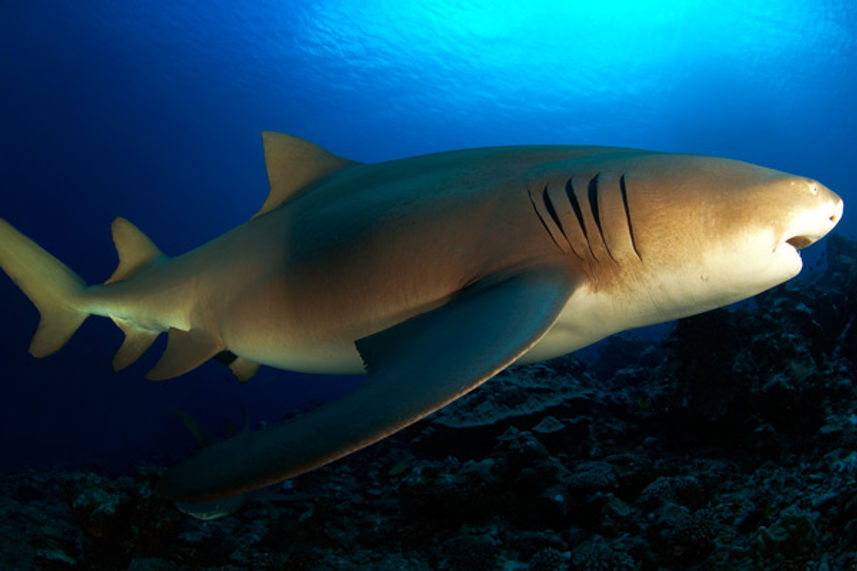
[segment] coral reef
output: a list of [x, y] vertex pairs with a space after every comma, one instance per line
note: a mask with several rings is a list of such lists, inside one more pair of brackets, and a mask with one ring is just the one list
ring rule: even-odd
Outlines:
[[7, 569], [339, 569], [478, 570], [835, 569], [857, 568], [857, 325], [857, 244], [834, 235], [828, 239], [828, 263], [823, 275], [787, 284], [742, 305], [679, 321], [662, 341], [654, 342], [623, 335], [604, 344], [600, 357], [588, 364], [570, 355], [544, 364], [512, 368], [429, 419], [342, 461], [248, 497], [245, 505], [231, 517], [206, 522], [187, 517], [150, 493], [162, 468], [145, 468], [116, 479], [80, 473], [30, 472], [0, 476], [0, 567]]

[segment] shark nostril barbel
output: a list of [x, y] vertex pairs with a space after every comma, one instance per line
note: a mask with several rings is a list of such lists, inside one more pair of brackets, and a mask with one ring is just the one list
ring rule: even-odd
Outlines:
[[835, 224], [841, 219], [844, 209], [844, 203], [842, 199], [837, 197], [837, 200], [834, 206], [834, 211], [829, 217], [829, 221]]

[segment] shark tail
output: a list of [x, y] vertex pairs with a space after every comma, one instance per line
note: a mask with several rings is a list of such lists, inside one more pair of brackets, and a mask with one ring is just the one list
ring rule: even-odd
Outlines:
[[34, 357], [45, 357], [59, 350], [81, 325], [90, 313], [79, 307], [81, 293], [86, 287], [85, 282], [74, 272], [4, 220], [0, 218], [0, 266], [28, 297], [40, 312], [40, 322], [28, 350]]

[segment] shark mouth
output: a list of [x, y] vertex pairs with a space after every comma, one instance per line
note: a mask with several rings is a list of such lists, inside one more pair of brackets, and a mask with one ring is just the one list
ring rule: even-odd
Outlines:
[[785, 241], [797, 250], [800, 250], [812, 244], [815, 241], [805, 236], [795, 236]]

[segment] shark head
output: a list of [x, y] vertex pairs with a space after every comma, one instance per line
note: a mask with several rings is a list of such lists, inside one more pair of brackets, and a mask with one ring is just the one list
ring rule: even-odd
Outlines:
[[786, 281], [799, 273], [803, 265], [799, 250], [810, 245], [830, 232], [842, 217], [843, 203], [840, 197], [817, 181], [733, 160], [689, 155], [648, 155], [640, 159], [625, 172], [623, 181], [634, 242], [646, 274], [658, 277], [649, 287], [651, 296], [665, 296], [663, 304], [691, 305], [694, 313], [743, 299]]
[[835, 193], [813, 180], [734, 160], [694, 155], [680, 155], [610, 149], [583, 158], [551, 165], [531, 184], [530, 199], [543, 225], [570, 262], [582, 283], [567, 303], [555, 327], [523, 362], [557, 356], [616, 332], [692, 315], [743, 300], [794, 277], [803, 268], [799, 250], [824, 237], [840, 221], [844, 203]]

